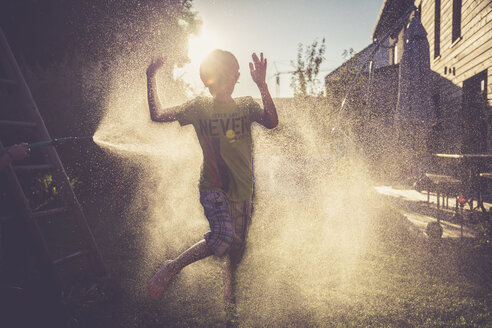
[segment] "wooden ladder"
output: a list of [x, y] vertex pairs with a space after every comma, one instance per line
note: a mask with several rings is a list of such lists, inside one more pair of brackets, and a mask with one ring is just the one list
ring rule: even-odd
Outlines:
[[[64, 263], [78, 261], [86, 263], [83, 269], [98, 276], [106, 276], [106, 269], [92, 233], [60, 159], [54, 146], [50, 145], [35, 149], [39, 163], [31, 163], [35, 158], [28, 159], [18, 163], [13, 162], [10, 166], [3, 170], [10, 185], [9, 189], [15, 200], [19, 215], [23, 220], [38, 252], [42, 263], [53, 275], [61, 290], [65, 289], [64, 282], [64, 271], [68, 276], [69, 270], [60, 268]], [[34, 142], [39, 141], [51, 140], [41, 115], [3, 32], [0, 27], [0, 71], [0, 91], [9, 97], [10, 103], [15, 102], [15, 111], [3, 110], [8, 106], [0, 103], [0, 132], [12, 131], [18, 141]], [[56, 188], [57, 206], [41, 210], [33, 208], [28, 198], [29, 192], [23, 184], [23, 180], [30, 179], [29, 175], [44, 173], [50, 174]], [[77, 249], [65, 252], [70, 247], [64, 246], [57, 250], [59, 254], [54, 251], [47, 233], [42, 230], [43, 223], [48, 219], [50, 224], [55, 226], [55, 235], [58, 220], [67, 220], [71, 217], [69, 224], [72, 232], [76, 232], [76, 244]], [[0, 139], [0, 150], [10, 144], [3, 144]], [[25, 134], [33, 141], [22, 139]], [[75, 242], [69, 245], [74, 247]]]

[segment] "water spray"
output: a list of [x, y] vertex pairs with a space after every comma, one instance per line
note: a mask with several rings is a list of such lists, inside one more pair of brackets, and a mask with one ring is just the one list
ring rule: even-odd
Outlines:
[[94, 141], [92, 136], [87, 136], [85, 137], [73, 137], [55, 138], [51, 140], [37, 142], [31, 143], [26, 145], [26, 148], [31, 148], [29, 149], [40, 147], [47, 146], [51, 145], [56, 146], [69, 142], [90, 142]]
[[348, 98], [351, 94], [361, 74], [368, 63], [372, 61], [374, 56], [381, 46], [384, 41], [389, 38], [392, 33], [403, 24], [408, 17], [418, 8], [413, 5], [412, 4], [405, 12], [389, 29], [379, 40], [374, 40], [373, 44], [374, 46], [369, 55], [362, 65], [359, 68], [355, 76], [351, 82], [345, 94], [342, 102], [338, 111], [335, 125], [332, 129], [331, 134], [342, 133], [346, 136], [348, 140], [352, 140], [346, 132], [342, 130], [340, 126], [341, 118], [342, 113], [346, 104]]

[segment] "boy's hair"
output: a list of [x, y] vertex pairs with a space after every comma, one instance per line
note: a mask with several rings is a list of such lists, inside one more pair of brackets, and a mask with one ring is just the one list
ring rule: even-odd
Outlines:
[[216, 49], [211, 52], [202, 62], [200, 66], [200, 77], [206, 87], [216, 84], [220, 84], [227, 77], [238, 72], [239, 68], [238, 62], [236, 58], [231, 52], [222, 50], [220, 49]]

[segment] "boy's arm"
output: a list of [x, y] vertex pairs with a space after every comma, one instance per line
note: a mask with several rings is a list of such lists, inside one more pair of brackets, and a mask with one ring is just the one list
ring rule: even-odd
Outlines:
[[278, 124], [278, 117], [275, 105], [271, 96], [269, 92], [266, 82], [264, 85], [258, 85], [262, 98], [263, 105], [264, 109], [259, 113], [257, 122], [269, 129], [275, 128]]
[[249, 64], [250, 68], [251, 75], [253, 80], [257, 85], [260, 91], [262, 99], [264, 109], [260, 111], [256, 120], [256, 121], [264, 126], [269, 129], [275, 128], [278, 124], [278, 117], [275, 105], [271, 96], [269, 92], [268, 87], [266, 83], [266, 74], [267, 60], [263, 58], [263, 53], [260, 53], [260, 59], [254, 52], [252, 56], [253, 62]]
[[151, 120], [157, 122], [172, 122], [177, 120], [177, 115], [176, 108], [171, 108], [163, 112], [162, 106], [158, 96], [157, 91], [156, 74], [158, 70], [164, 63], [164, 58], [157, 58], [151, 62], [146, 71], [147, 77], [147, 86], [148, 102]]

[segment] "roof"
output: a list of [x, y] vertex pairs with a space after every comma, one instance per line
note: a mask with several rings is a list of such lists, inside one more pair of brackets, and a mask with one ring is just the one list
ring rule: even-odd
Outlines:
[[373, 32], [372, 39], [375, 40], [380, 39], [392, 26], [410, 7], [414, 5], [415, 0], [384, 0], [383, 4], [381, 9]]
[[353, 66], [359, 65], [359, 60], [363, 54], [367, 52], [371, 49], [374, 44], [370, 44], [367, 46], [362, 50], [355, 54], [341, 65], [334, 70], [329, 73], [325, 76], [325, 82], [336, 76], [339, 71], [340, 71], [344, 68], [350, 65], [355, 65]]

